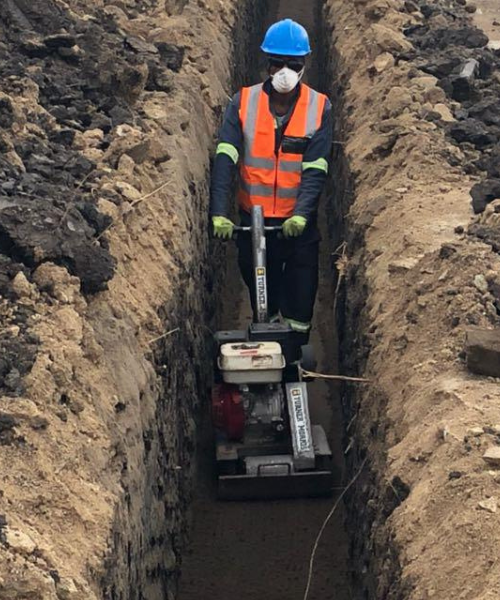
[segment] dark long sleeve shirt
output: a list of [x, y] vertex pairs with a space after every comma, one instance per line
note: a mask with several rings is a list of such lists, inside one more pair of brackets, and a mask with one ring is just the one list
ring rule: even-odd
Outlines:
[[[212, 216], [229, 216], [229, 202], [233, 189], [234, 178], [238, 169], [237, 165], [227, 153], [216, 153], [212, 174], [210, 212]], [[309, 168], [303, 171], [294, 214], [302, 216], [309, 220], [315, 218], [319, 201], [327, 176], [327, 171], [315, 168]], [[310, 140], [303, 156], [303, 163], [313, 163], [321, 159], [329, 161], [331, 153], [333, 124], [331, 103], [327, 99], [320, 127]], [[233, 97], [226, 110], [222, 126], [219, 135], [219, 143], [231, 144], [241, 156], [243, 149], [243, 133], [239, 116], [240, 102], [240, 92]], [[293, 108], [285, 117], [281, 126], [276, 128], [276, 145], [278, 149], [281, 144], [281, 139], [292, 114]], [[271, 89], [271, 84], [269, 79], [264, 85], [264, 91], [269, 94]]]

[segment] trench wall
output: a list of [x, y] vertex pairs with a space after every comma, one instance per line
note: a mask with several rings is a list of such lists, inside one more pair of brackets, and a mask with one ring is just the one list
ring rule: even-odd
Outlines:
[[[209, 325], [214, 316], [214, 263], [207, 236], [209, 156], [214, 146], [214, 136], [230, 92], [236, 64], [245, 73], [251, 29], [261, 21], [261, 3], [224, 1], [124, 2], [114, 5], [81, 1], [55, 4], [47, 0], [46, 6], [12, 2], [2, 7], [2, 32], [30, 31], [25, 70], [15, 75], [23, 84], [2, 96], [3, 106], [16, 107], [12, 121], [2, 122], [2, 166], [12, 174], [14, 188], [31, 169], [17, 142], [37, 135], [39, 162], [56, 154], [52, 139], [63, 140], [67, 150], [89, 161], [91, 174], [74, 184], [77, 195], [83, 188], [102, 227], [86, 231], [84, 246], [93, 254], [79, 265], [65, 257], [73, 252], [69, 242], [54, 236], [63, 251], [27, 261], [21, 234], [12, 243], [23, 250], [8, 258], [15, 261], [2, 280], [5, 306], [24, 307], [29, 316], [20, 333], [37, 341], [16, 388], [3, 387], [0, 457], [4, 478], [1, 495], [0, 598], [65, 599], [174, 598], [194, 462], [196, 415], [209, 386], [211, 362], [208, 358]], [[77, 113], [51, 112], [59, 90], [56, 83], [68, 77], [85, 87], [83, 97], [99, 98], [100, 120], [82, 126]], [[58, 219], [81, 218], [71, 205], [52, 206], [32, 193], [42, 216], [55, 209]], [[82, 280], [101, 259], [97, 285], [82, 291]], [[54, 22], [63, 18], [66, 33], [45, 43]], [[86, 47], [87, 28], [100, 47]], [[98, 65], [93, 82], [83, 78]], [[131, 53], [123, 64], [120, 47]], [[58, 50], [70, 46], [73, 55]], [[8, 50], [8, 35], [1, 50]]]
[[[484, 244], [466, 233], [482, 222], [492, 223], [494, 210], [473, 218], [469, 191], [487, 175], [475, 166], [484, 154], [477, 146], [452, 134], [474, 110], [475, 102], [458, 102], [449, 83], [453, 64], [444, 75], [435, 66], [438, 57], [460, 65], [475, 52], [478, 59], [496, 62], [479, 31], [471, 32], [463, 2], [424, 3], [326, 0], [323, 11], [324, 38], [327, 51], [325, 70], [336, 109], [333, 182], [329, 197], [333, 236], [347, 243], [339, 299], [341, 366], [345, 374], [367, 376], [369, 385], [344, 387], [342, 400], [347, 428], [345, 439], [348, 469], [352, 477], [365, 459], [366, 463], [347, 504], [356, 596], [369, 599], [492, 598], [498, 593], [499, 571], [492, 559], [500, 534], [493, 515], [484, 509], [484, 500], [496, 504], [497, 474], [481, 459], [485, 448], [498, 445], [494, 424], [498, 419], [498, 381], [471, 375], [465, 368], [463, 346], [467, 327], [495, 328], [499, 325], [496, 290], [500, 261], [493, 242]], [[482, 90], [495, 85], [498, 64], [475, 85]], [[451, 39], [459, 29], [454, 45], [441, 37], [445, 27]], [[465, 49], [468, 34], [479, 40]], [[425, 45], [411, 37], [411, 31], [425, 39]], [[487, 153], [495, 151], [495, 132]]]

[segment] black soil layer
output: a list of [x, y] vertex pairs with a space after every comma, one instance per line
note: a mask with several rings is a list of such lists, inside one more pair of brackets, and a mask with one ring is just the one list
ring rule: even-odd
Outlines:
[[[441, 0], [431, 4], [420, 0], [414, 4], [410, 2], [406, 4], [409, 11], [418, 6], [425, 18], [424, 24], [407, 28], [405, 33], [416, 49], [408, 56], [402, 56], [401, 59], [409, 59], [415, 67], [414, 76], [426, 73], [436, 77], [449, 99], [457, 103], [453, 112], [457, 122], [447, 125], [447, 133], [462, 150], [467, 158], [463, 166], [465, 173], [480, 176], [480, 180], [471, 188], [472, 206], [476, 214], [482, 213], [490, 202], [500, 197], [500, 80], [498, 76], [500, 69], [500, 51], [487, 48], [488, 37], [480, 30], [471, 24], [471, 18], [463, 0]], [[500, 248], [500, 240], [498, 231], [480, 224], [472, 224], [468, 232], [489, 244], [498, 252]], [[439, 115], [431, 112], [425, 118], [439, 122]], [[450, 156], [450, 164], [456, 167], [456, 158]]]
[[[104, 290], [114, 273], [115, 262], [109, 251], [104, 233], [112, 220], [96, 209], [97, 191], [102, 174], [94, 163], [73, 148], [75, 135], [89, 129], [99, 129], [103, 134], [101, 149], [109, 146], [111, 128], [140, 119], [130, 107], [143, 89], [168, 91], [170, 83], [169, 71], [178, 71], [183, 62], [183, 49], [162, 42], [155, 46], [125, 35], [117, 27], [113, 19], [102, 13], [91, 19], [78, 19], [54, 1], [9, 0], [0, 4], [0, 292], [4, 300], [0, 307], [0, 315], [4, 321], [21, 328], [15, 340], [3, 334], [0, 340], [0, 386], [5, 394], [19, 395], [23, 392], [21, 378], [29, 372], [35, 356], [37, 340], [30, 336], [26, 325], [28, 309], [16, 304], [17, 295], [12, 286], [13, 277], [21, 270], [29, 281], [36, 267], [47, 261], [64, 266], [80, 279], [82, 291], [91, 294]], [[18, 96], [33, 99], [33, 109], [23, 115], [15, 104]], [[100, 189], [99, 194], [118, 204], [123, 200], [116, 192]]]

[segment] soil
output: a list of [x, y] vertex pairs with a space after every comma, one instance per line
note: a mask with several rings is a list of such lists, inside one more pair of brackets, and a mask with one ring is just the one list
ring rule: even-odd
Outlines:
[[208, 333], [200, 324], [209, 322], [215, 305], [209, 295], [212, 278], [207, 239], [207, 175], [214, 134], [232, 71], [228, 52], [234, 34], [245, 48], [250, 23], [257, 21], [259, 6], [247, 4], [236, 13], [231, 2], [108, 2], [47, 0], [35, 3], [9, 0], [0, 6], [1, 92], [0, 96], [1, 246], [0, 462], [3, 475], [0, 493], [0, 599], [172, 598], [175, 592], [186, 507], [189, 500], [196, 408], [206, 392], [210, 369], [206, 360]]
[[[357, 586], [367, 598], [406, 599], [482, 599], [499, 597], [500, 572], [495, 561], [500, 535], [495, 513], [498, 494], [498, 472], [481, 458], [486, 448], [497, 446], [498, 380], [478, 377], [467, 371], [464, 359], [464, 336], [471, 326], [497, 330], [500, 324], [497, 292], [500, 263], [492, 238], [475, 238], [478, 226], [496, 229], [496, 201], [490, 198], [474, 218], [469, 191], [488, 178], [483, 161], [496, 153], [498, 138], [495, 108], [489, 119], [477, 110], [485, 100], [497, 98], [498, 58], [481, 31], [474, 29], [462, 2], [330, 1], [326, 2], [324, 18], [336, 44], [330, 48], [333, 59], [327, 77], [337, 82], [332, 91], [337, 107], [337, 188], [330, 207], [344, 225], [349, 257], [341, 308], [341, 363], [345, 373], [366, 376], [372, 383], [345, 394], [345, 413], [357, 443], [346, 457], [352, 474], [366, 457], [361, 479], [346, 503], [357, 566]], [[472, 57], [479, 62], [479, 70], [466, 94], [457, 98], [457, 68]], [[457, 137], [458, 127], [465, 125], [463, 138]]]
[[[310, 24], [311, 3], [237, 2], [233, 0], [40, 0], [4, 0], [0, 7], [0, 461], [0, 600], [174, 599], [183, 561], [182, 598], [217, 596], [302, 598], [311, 544], [332, 502], [310, 501], [229, 506], [214, 503], [208, 462], [195, 470], [196, 416], [205, 402], [210, 381], [209, 341], [217, 310], [220, 252], [206, 239], [209, 160], [227, 96], [253, 69], [266, 8], [269, 19], [290, 12]], [[361, 476], [323, 537], [315, 567], [312, 597], [405, 600], [492, 600], [500, 597], [498, 502], [500, 475], [493, 457], [500, 444], [499, 380], [468, 373], [463, 345], [470, 327], [500, 331], [500, 199], [499, 194], [500, 58], [496, 45], [496, 3], [478, 0], [476, 12], [463, 0], [326, 0], [317, 30], [318, 83], [334, 100], [336, 118], [332, 182], [324, 203], [322, 281], [315, 326], [325, 372], [336, 370], [330, 254], [344, 239], [347, 254], [339, 269], [342, 285], [338, 306], [340, 371], [369, 378], [370, 384], [339, 389], [315, 384], [313, 404], [334, 443], [344, 486], [363, 464]], [[196, 484], [190, 551], [181, 561], [193, 480]], [[202, 427], [200, 460], [209, 457]], [[346, 430], [341, 435], [339, 401]]]

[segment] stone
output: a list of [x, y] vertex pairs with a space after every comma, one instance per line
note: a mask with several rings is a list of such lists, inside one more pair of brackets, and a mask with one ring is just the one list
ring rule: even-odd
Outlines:
[[449, 130], [450, 136], [459, 143], [465, 142], [469, 142], [475, 146], [476, 148], [481, 150], [496, 143], [496, 137], [494, 133], [478, 119], [473, 119], [469, 118], [452, 125]]
[[477, 374], [495, 377], [500, 377], [500, 329], [493, 330], [475, 329], [467, 330], [465, 348], [467, 360], [467, 366], [470, 371]]
[[439, 118], [443, 121], [449, 123], [455, 122], [455, 119], [450, 109], [444, 103], [438, 103], [433, 106], [433, 111], [439, 114]]
[[479, 291], [483, 293], [487, 293], [489, 288], [488, 283], [486, 279], [483, 274], [479, 274], [474, 277], [474, 285]]
[[478, 505], [480, 509], [485, 510], [491, 513], [496, 513], [497, 511], [497, 502], [496, 498], [492, 497], [485, 500], [479, 502]]
[[495, 200], [500, 199], [500, 179], [494, 178], [490, 179], [487, 179], [476, 184], [471, 188], [470, 194], [472, 198], [472, 207], [475, 214], [481, 213], [486, 209], [487, 205]]
[[56, 589], [57, 597], [61, 600], [68, 600], [79, 599], [80, 595], [79, 591], [73, 579], [67, 577], [63, 577], [56, 585]]
[[465, 7], [466, 12], [473, 14], [474, 13], [477, 11], [477, 6], [473, 4], [467, 4]]
[[19, 552], [23, 554], [29, 554], [33, 553], [36, 548], [36, 543], [32, 539], [32, 538], [23, 532], [17, 529], [6, 527], [4, 531], [5, 538], [10, 547]]
[[12, 282], [12, 288], [13, 290], [19, 298], [26, 298], [31, 296], [35, 287], [28, 281], [26, 277], [21, 270], [14, 278]]
[[443, 103], [446, 99], [446, 95], [443, 89], [435, 86], [436, 87], [430, 87], [424, 91], [424, 100], [434, 105], [438, 103]]
[[500, 446], [493, 446], [488, 448], [483, 455], [483, 460], [491, 465], [500, 466]]
[[374, 41], [378, 46], [382, 52], [398, 53], [409, 52], [413, 50], [413, 46], [404, 35], [402, 32], [390, 28], [379, 23], [377, 23], [371, 26]]
[[122, 181], [117, 181], [114, 185], [116, 189], [120, 192], [120, 194], [128, 200], [132, 202], [139, 199], [142, 195], [137, 189], [130, 184]]
[[478, 437], [482, 435], [483, 435], [484, 431], [482, 427], [472, 427], [474, 428], [470, 428], [467, 432], [467, 435], [471, 437]]
[[386, 97], [383, 107], [383, 117], [386, 118], [396, 117], [403, 113], [405, 109], [409, 108], [413, 101], [411, 93], [406, 89], [399, 86], [394, 86], [389, 92]]
[[368, 71], [371, 76], [376, 75], [381, 73], [395, 65], [395, 59], [393, 55], [388, 52], [384, 52], [376, 57], [372, 64], [369, 66]]

